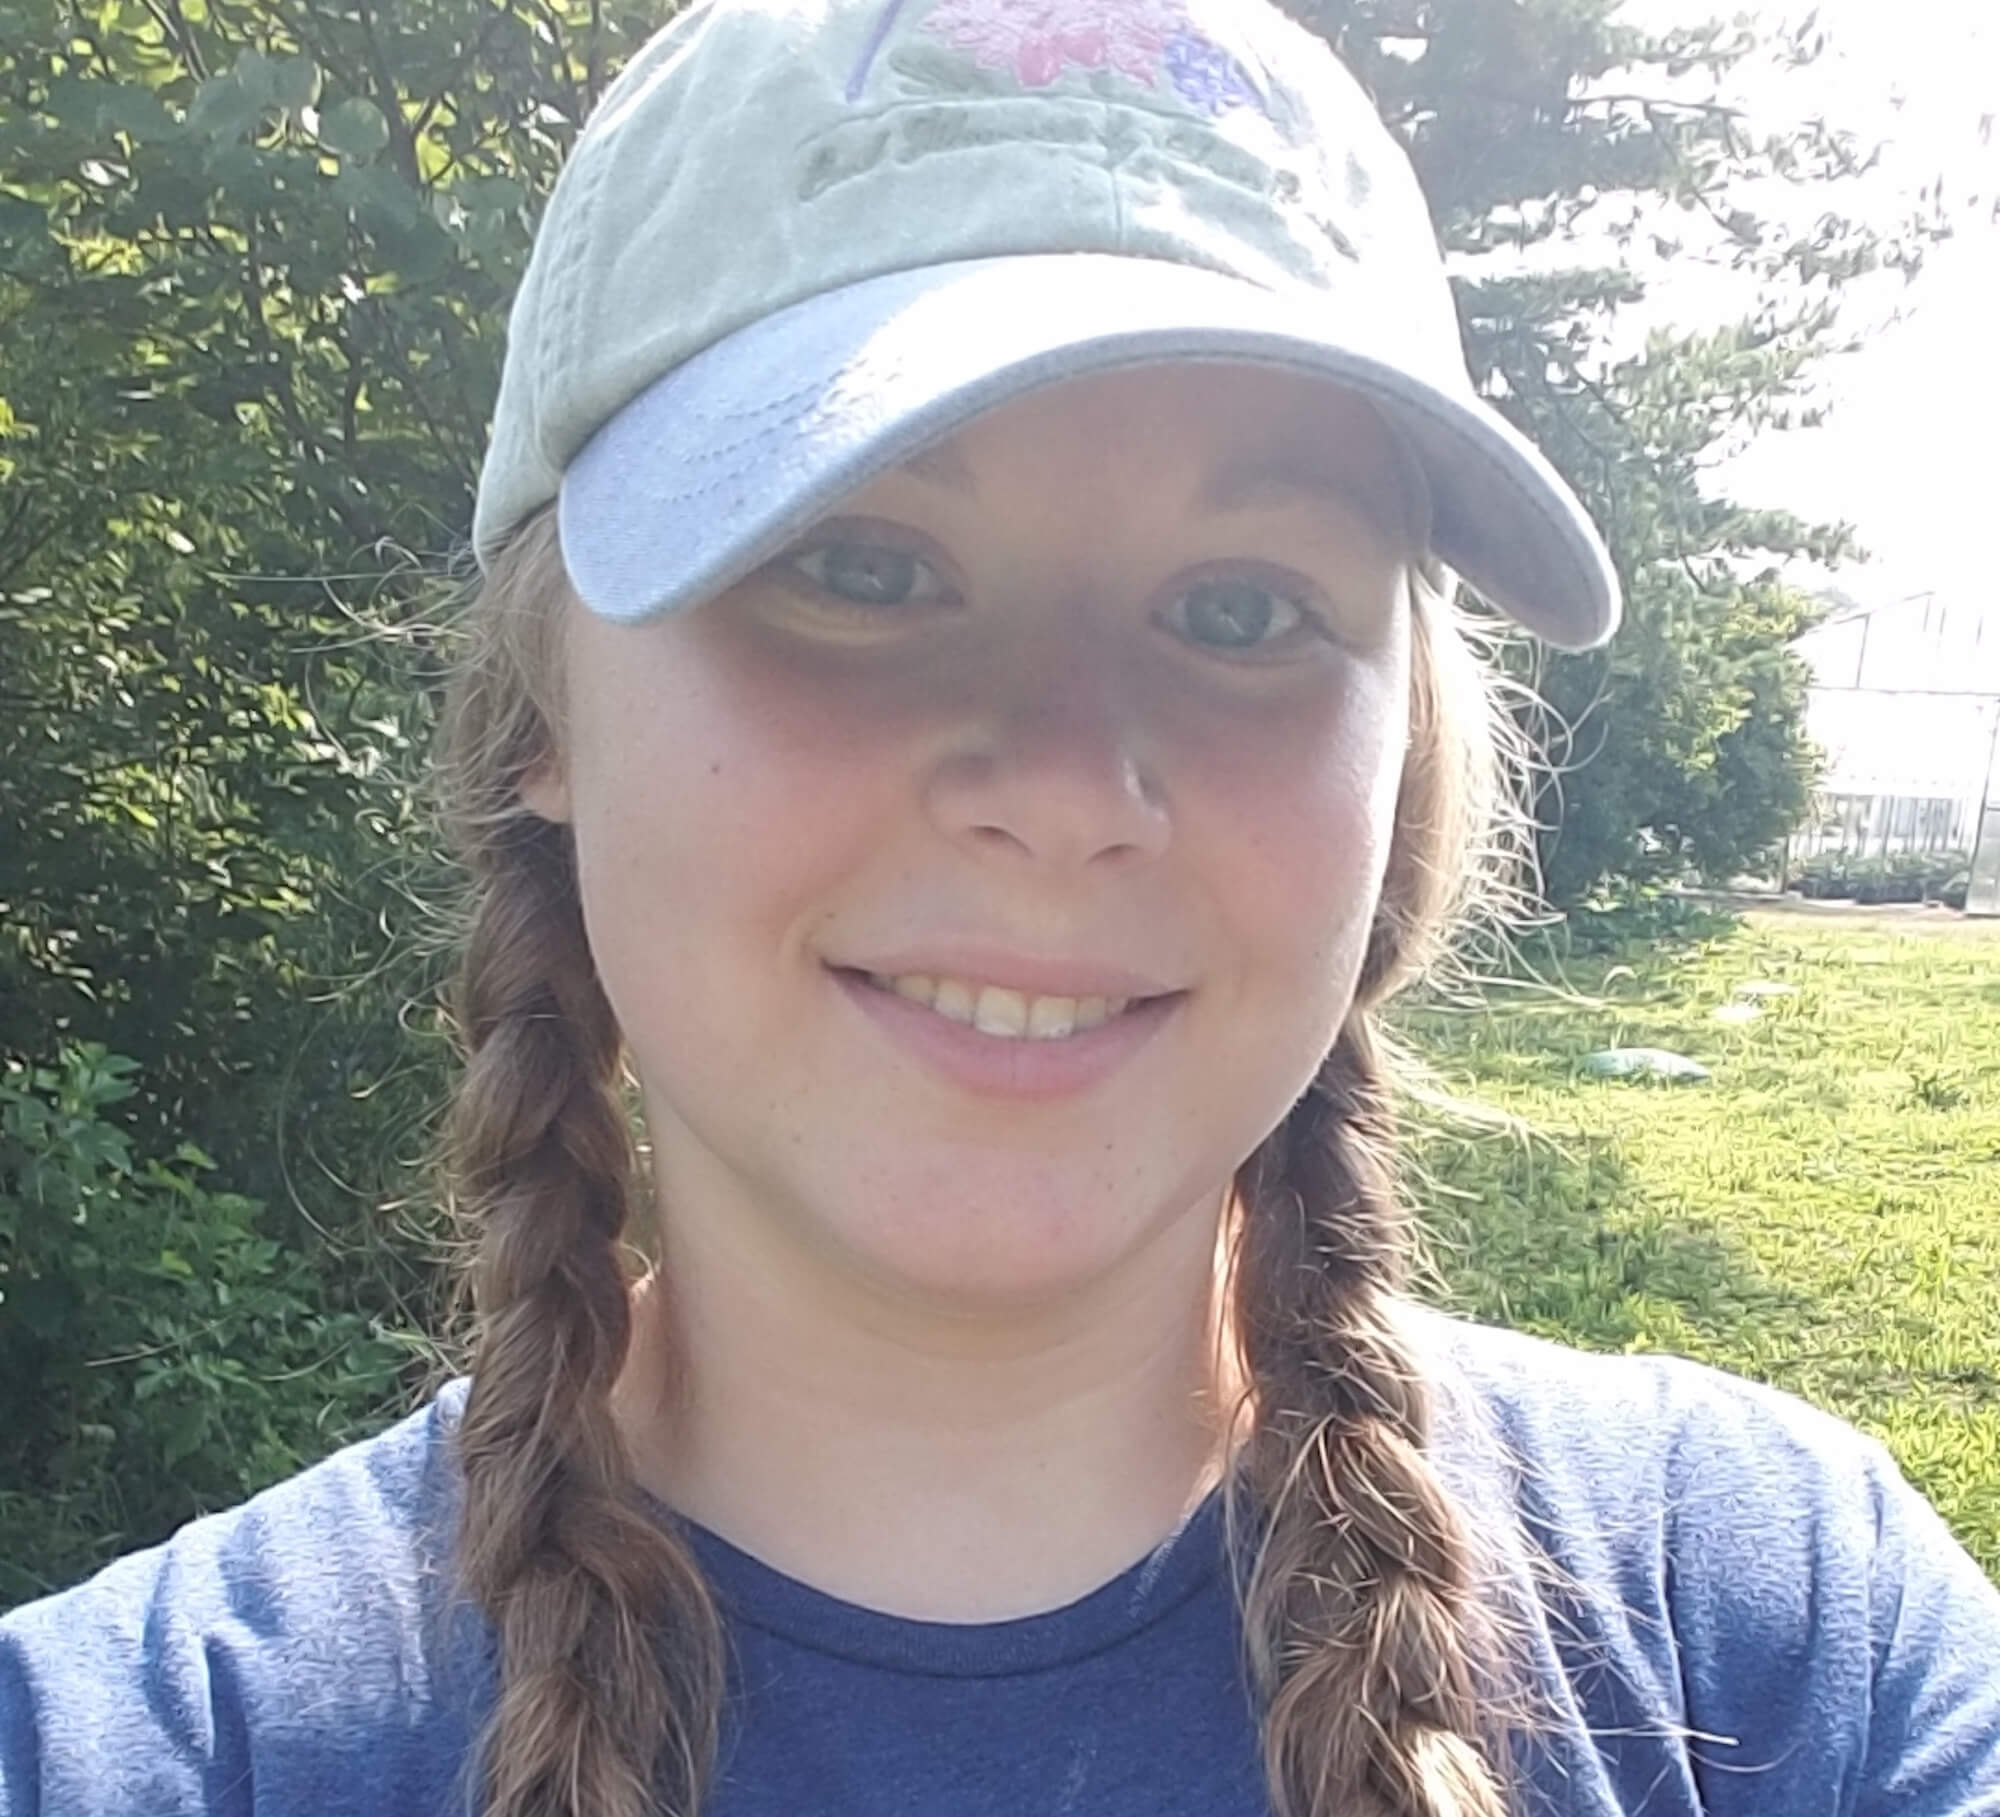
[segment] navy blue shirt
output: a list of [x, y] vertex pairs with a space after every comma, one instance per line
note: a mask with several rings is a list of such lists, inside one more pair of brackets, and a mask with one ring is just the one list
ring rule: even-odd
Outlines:
[[1237, 1626], [1223, 1562], [1218, 1501], [1210, 1499], [1171, 1542], [1071, 1607], [1018, 1621], [971, 1625], [911, 1621], [853, 1607], [781, 1575], [708, 1533], [695, 1533], [696, 1550], [725, 1608], [733, 1649], [732, 1719], [726, 1736], [713, 1817], [802, 1817], [808, 1813], [947, 1813], [957, 1817], [1216, 1817], [1266, 1811], [1252, 1708], [1237, 1662]]
[[[1439, 1391], [1435, 1462], [1469, 1513], [1546, 1719], [1521, 1754], [1521, 1809], [1592, 1817], [2000, 1817], [2000, 1596], [1872, 1440], [1786, 1396], [1672, 1359], [1593, 1356], [1424, 1314], [1414, 1322]], [[0, 1817], [402, 1817], [466, 1809], [466, 1751], [491, 1694], [492, 1650], [484, 1625], [451, 1595], [452, 1430], [464, 1400], [461, 1385], [395, 1428], [66, 1592], [0, 1619]], [[727, 1616], [733, 1685], [711, 1817], [1269, 1817], [1216, 1508], [1210, 1503], [1159, 1551], [1072, 1606], [1026, 1620], [968, 1625], [912, 1622], [853, 1607], [787, 1578], [704, 1531], [691, 1534]]]

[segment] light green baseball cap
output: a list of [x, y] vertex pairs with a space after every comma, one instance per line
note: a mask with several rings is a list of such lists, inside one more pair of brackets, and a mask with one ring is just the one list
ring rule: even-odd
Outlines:
[[637, 621], [707, 599], [749, 574], [852, 490], [999, 403], [1083, 375], [1171, 361], [1244, 362], [1336, 382], [1370, 400], [1419, 464], [1429, 488], [1433, 550], [1482, 596], [1554, 645], [1588, 648], [1611, 635], [1621, 610], [1615, 569], [1585, 510], [1547, 460], [1474, 391], [1436, 235], [1407, 156], [1326, 45], [1259, 0], [710, 0], [679, 15], [635, 56], [596, 108], [553, 191], [516, 303], [473, 532], [484, 565], [528, 516], [555, 500], [566, 567], [585, 604], [612, 620]]

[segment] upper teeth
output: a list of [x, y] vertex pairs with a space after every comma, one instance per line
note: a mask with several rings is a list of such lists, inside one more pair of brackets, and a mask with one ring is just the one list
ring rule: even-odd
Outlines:
[[1127, 1008], [1130, 998], [1030, 996], [1018, 991], [957, 978], [916, 974], [892, 976], [870, 974], [873, 982], [956, 1022], [968, 1024], [989, 1035], [1006, 1038], [1055, 1039], [1098, 1026]]

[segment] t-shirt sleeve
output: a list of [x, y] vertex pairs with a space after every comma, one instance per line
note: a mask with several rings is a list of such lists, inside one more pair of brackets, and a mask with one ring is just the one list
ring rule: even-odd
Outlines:
[[1875, 1535], [1870, 1577], [1873, 1659], [1866, 1747], [1854, 1817], [2000, 1817], [2000, 1591], [1982, 1574], [1928, 1503], [1909, 1487], [1887, 1455], [1871, 1445]]
[[16, 1612], [0, 1624], [0, 1813], [7, 1817], [81, 1817], [145, 1811], [168, 1816], [242, 1809], [229, 1782], [249, 1769], [232, 1745], [242, 1728], [224, 1684], [216, 1682], [209, 1639], [224, 1615], [201, 1586], [214, 1529], [189, 1529], [170, 1544], [122, 1559], [84, 1584]]
[[[1498, 1531], [1518, 1520], [1535, 1570], [1527, 1595], [1550, 1699], [1589, 1740], [1579, 1773], [1603, 1775], [1603, 1797], [1587, 1808], [1730, 1817], [2000, 1817], [2000, 1594], [1877, 1441], [1790, 1395], [1676, 1358], [1584, 1355], [1520, 1335], [1458, 1326], [1445, 1334], [1499, 1447], [1461, 1450], [1460, 1473]], [[1547, 1808], [1578, 1808], [1561, 1794]]]
[[231, 1511], [193, 1522], [165, 1544], [120, 1560], [82, 1585], [0, 1617], [0, 1817], [258, 1817], [277, 1812], [332, 1817], [444, 1811], [466, 1751], [464, 1714], [475, 1685], [459, 1668], [478, 1657], [478, 1626], [449, 1593], [442, 1547], [449, 1490], [430, 1413], [341, 1454]]
[[1876, 1440], [1788, 1398], [1709, 1377], [1682, 1430], [1677, 1493], [1670, 1515], [1668, 1602], [1690, 1727], [1689, 1753], [1708, 1808], [1758, 1811], [1772, 1799], [1771, 1777], [1819, 1785], [1822, 1809], [1855, 1817], [2000, 1817], [2000, 1595]]

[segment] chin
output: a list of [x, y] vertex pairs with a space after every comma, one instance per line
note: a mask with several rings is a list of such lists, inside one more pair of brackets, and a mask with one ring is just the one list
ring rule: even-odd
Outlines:
[[[1016, 1166], [1008, 1178], [979, 1181], [956, 1169], [947, 1190], [875, 1181], [865, 1199], [867, 1209], [828, 1232], [859, 1271], [901, 1298], [921, 1297], [964, 1308], [1012, 1308], [1063, 1301], [1110, 1279], [1203, 1201], [1197, 1193], [1166, 1198], [1133, 1192], [1130, 1181], [1118, 1192], [1097, 1168], [1084, 1181], [1054, 1168], [1025, 1174]], [[1220, 1204], [1221, 1183], [1209, 1199]]]

